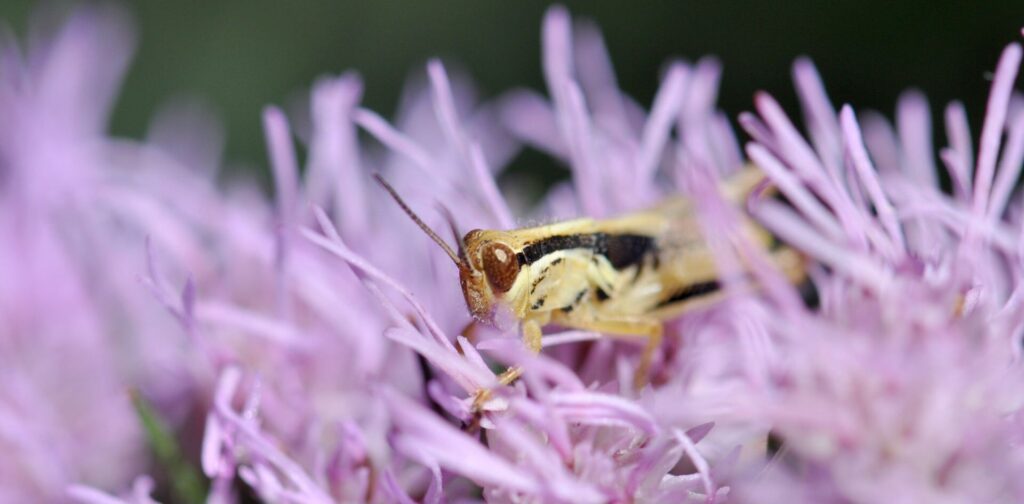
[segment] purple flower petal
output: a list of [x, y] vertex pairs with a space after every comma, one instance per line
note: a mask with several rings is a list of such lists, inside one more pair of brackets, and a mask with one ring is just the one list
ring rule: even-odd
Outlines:
[[516, 491], [535, 493], [540, 489], [537, 482], [510, 463], [489, 452], [470, 437], [430, 414], [420, 406], [393, 392], [384, 389], [384, 398], [388, 402], [397, 431], [393, 442], [401, 449], [409, 452], [411, 456], [418, 457], [420, 462], [428, 466], [435, 463], [466, 476], [484, 485], [494, 485]]

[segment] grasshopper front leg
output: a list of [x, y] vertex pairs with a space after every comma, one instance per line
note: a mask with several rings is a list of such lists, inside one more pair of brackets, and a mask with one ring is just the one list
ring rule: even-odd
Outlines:
[[[535, 320], [526, 320], [522, 325], [523, 341], [525, 345], [532, 353], [537, 354], [542, 350], [542, 332], [540, 324]], [[509, 385], [519, 378], [522, 374], [522, 367], [514, 366], [509, 368], [499, 376], [499, 385]]]
[[[538, 321], [530, 319], [523, 322], [522, 327], [522, 333], [524, 344], [535, 354], [540, 353], [542, 346], [542, 331], [540, 323]], [[499, 386], [506, 386], [513, 383], [522, 376], [523, 370], [518, 366], [514, 366], [509, 368], [498, 377]], [[491, 398], [492, 393], [490, 389], [480, 389], [475, 394], [472, 409], [475, 413], [481, 411], [484, 403]]]

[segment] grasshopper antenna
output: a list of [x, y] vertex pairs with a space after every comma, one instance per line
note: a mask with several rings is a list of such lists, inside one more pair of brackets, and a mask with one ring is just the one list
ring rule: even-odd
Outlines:
[[445, 219], [451, 231], [458, 246], [458, 256], [463, 259], [466, 257], [465, 244], [457, 226], [453, 215], [447, 206], [438, 201], [436, 205], [438, 210]]
[[458, 254], [415, 214], [398, 194], [396, 190], [378, 173], [374, 173], [373, 177], [390, 195], [398, 204], [401, 208], [430, 238], [441, 247], [457, 266], [461, 270], [469, 268]]

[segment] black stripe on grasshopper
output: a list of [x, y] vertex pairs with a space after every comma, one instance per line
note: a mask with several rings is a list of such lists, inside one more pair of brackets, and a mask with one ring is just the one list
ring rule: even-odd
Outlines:
[[555, 235], [536, 241], [525, 246], [521, 252], [516, 255], [520, 265], [529, 265], [554, 252], [575, 249], [586, 249], [605, 257], [615, 269], [619, 270], [641, 263], [646, 256], [656, 256], [657, 252], [656, 240], [649, 236], [634, 234], [611, 234], [602, 232], [567, 235]]
[[655, 308], [661, 308], [675, 303], [682, 302], [716, 292], [720, 289], [720, 284], [716, 281], [707, 281], [689, 285], [682, 289], [671, 294], [666, 298], [660, 301]]

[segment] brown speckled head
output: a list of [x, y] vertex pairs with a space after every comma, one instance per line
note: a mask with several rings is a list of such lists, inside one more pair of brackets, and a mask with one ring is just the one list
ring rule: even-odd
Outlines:
[[491, 321], [494, 313], [496, 299], [502, 296], [510, 290], [521, 269], [514, 250], [495, 236], [495, 232], [475, 230], [466, 234], [463, 241], [465, 245], [465, 260], [470, 277], [462, 276], [462, 286], [467, 305], [471, 313], [479, 320]]

